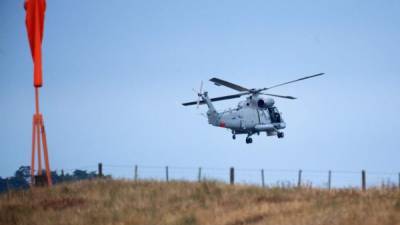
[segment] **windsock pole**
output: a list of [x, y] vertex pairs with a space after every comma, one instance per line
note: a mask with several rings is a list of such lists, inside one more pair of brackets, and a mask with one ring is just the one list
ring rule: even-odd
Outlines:
[[[31, 164], [31, 185], [46, 185], [51, 186], [52, 182], [47, 143], [43, 117], [39, 109], [39, 88], [42, 87], [42, 55], [41, 46], [43, 38], [44, 21], [46, 6], [46, 0], [25, 0], [24, 5], [26, 13], [26, 17], [25, 21], [26, 25], [31, 53], [34, 65], [34, 74], [35, 102], [35, 112], [33, 116], [32, 129], [32, 141]], [[44, 160], [46, 175], [43, 177], [42, 160]], [[37, 171], [36, 169], [35, 160], [37, 156]], [[43, 151], [43, 159], [42, 156], [42, 149]]]
[[45, 165], [46, 177], [47, 185], [52, 187], [52, 182], [50, 165], [49, 161], [46, 134], [45, 130], [43, 117], [39, 110], [39, 87], [35, 87], [35, 113], [33, 116], [32, 142], [32, 147], [31, 170], [31, 184], [34, 185], [38, 183], [35, 178], [35, 164], [36, 152], [37, 154], [38, 165], [37, 173], [38, 177], [42, 177], [42, 154], [41, 150], [43, 149], [43, 157]]

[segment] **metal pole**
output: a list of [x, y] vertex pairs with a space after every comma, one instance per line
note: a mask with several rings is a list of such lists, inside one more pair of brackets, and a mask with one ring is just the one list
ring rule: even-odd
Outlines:
[[36, 138], [37, 138], [36, 142], [37, 146], [38, 160], [38, 171], [37, 175], [41, 176], [43, 171], [42, 170], [42, 164], [41, 147], [41, 143], [40, 136], [41, 138], [40, 125], [40, 118], [39, 114], [37, 114], [36, 119], [35, 128], [36, 126]]
[[35, 111], [38, 116], [40, 110], [39, 109], [39, 88], [37, 87], [35, 87]]
[[42, 175], [42, 166], [41, 159], [42, 161], [41, 152], [40, 131], [40, 116], [39, 111], [40, 113], [39, 106], [39, 88], [37, 87], [35, 87], [35, 108], [34, 123], [36, 140], [37, 144], [38, 164], [38, 175]]
[[35, 154], [36, 136], [36, 120], [36, 115], [33, 116], [32, 129], [32, 144], [31, 161], [31, 186], [34, 186], [35, 182], [35, 158], [36, 154]]
[[46, 135], [44, 124], [42, 116], [40, 116], [40, 123], [42, 140], [44, 156], [46, 170], [47, 182], [49, 187], [52, 186], [52, 181], [50, 165], [49, 160], [48, 153], [48, 149]]

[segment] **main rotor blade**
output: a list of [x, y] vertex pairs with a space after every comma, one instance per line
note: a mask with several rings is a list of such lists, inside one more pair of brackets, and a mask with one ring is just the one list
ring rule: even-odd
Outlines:
[[236, 98], [242, 97], [240, 96], [245, 95], [249, 93], [240, 93], [238, 94], [230, 95], [219, 97], [209, 99], [213, 102], [216, 101], [226, 100]]
[[262, 93], [259, 94], [270, 96], [282, 98], [290, 99], [294, 100], [298, 98], [291, 96], [285, 96], [272, 94]]
[[[240, 93], [238, 94], [224, 96], [213, 98], [212, 98], [209, 100], [213, 102], [217, 101], [226, 100], [236, 98], [242, 97], [240, 96], [245, 95], [249, 93]], [[182, 103], [183, 106], [187, 106], [199, 104], [201, 104], [199, 105], [203, 104], [207, 103], [203, 100], [201, 101], [199, 101], [199, 103], [196, 101], [189, 102], [185, 103]]]
[[283, 83], [276, 85], [266, 88], [260, 89], [263, 90], [261, 91], [270, 89], [274, 88], [288, 84], [304, 80], [315, 77], [320, 76], [325, 74], [323, 73], [318, 73], [320, 74], [316, 74], [314, 75], [308, 76], [301, 78], [291, 81]]
[[222, 85], [233, 89], [239, 91], [249, 91], [249, 89], [243, 87], [232, 83], [218, 78], [214, 78], [210, 79], [210, 81], [216, 83], [214, 84], [218, 86]]

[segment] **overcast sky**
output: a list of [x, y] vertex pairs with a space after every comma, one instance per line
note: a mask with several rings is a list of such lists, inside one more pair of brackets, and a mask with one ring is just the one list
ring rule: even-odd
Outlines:
[[[142, 165], [227, 168], [231, 166], [242, 168], [274, 168], [281, 169], [373, 171], [400, 172], [400, 142], [400, 62], [400, 2], [395, 0], [377, 1], [192, 1], [140, 1], [72, 0], [68, 1], [48, 1], [47, 6], [43, 47], [44, 86], [41, 90], [41, 110], [44, 116], [52, 169], [93, 167], [99, 162], [110, 165]], [[23, 0], [1, 0], [0, 5], [0, 115], [2, 125], [0, 131], [0, 176], [9, 176], [21, 165], [30, 165], [31, 147], [31, 122], [34, 109], [34, 90], [32, 84], [32, 63], [24, 21]], [[208, 79], [215, 76], [251, 88], [259, 88], [325, 71], [325, 76], [274, 89], [271, 93], [297, 96], [298, 100], [276, 99], [276, 104], [287, 124], [284, 140], [262, 135], [254, 137], [251, 145], [245, 144], [245, 135], [232, 140], [230, 131], [208, 125], [206, 119], [198, 114], [206, 112], [206, 107], [183, 107], [180, 103], [197, 98], [191, 88], [198, 88], [202, 79], [211, 97], [236, 93], [232, 90], [214, 85]], [[236, 106], [238, 99], [215, 103], [217, 111]], [[107, 172], [123, 176], [131, 175], [131, 168], [120, 169], [108, 167]]]

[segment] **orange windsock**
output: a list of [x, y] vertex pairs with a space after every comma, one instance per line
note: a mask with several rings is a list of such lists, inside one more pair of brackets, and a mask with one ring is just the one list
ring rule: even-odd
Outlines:
[[42, 55], [41, 46], [43, 38], [44, 24], [44, 18], [46, 6], [46, 0], [26, 0], [24, 6], [26, 13], [26, 25], [31, 51], [32, 56], [34, 64], [34, 87], [41, 87], [43, 82], [42, 77]]

